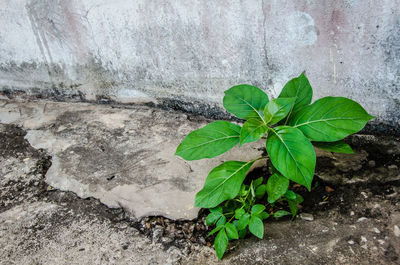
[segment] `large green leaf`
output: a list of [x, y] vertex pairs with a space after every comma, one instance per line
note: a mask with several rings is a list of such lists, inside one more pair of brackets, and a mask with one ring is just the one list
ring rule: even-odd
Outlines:
[[263, 111], [265, 107], [269, 100], [267, 95], [263, 91], [256, 87], [246, 84], [241, 84], [233, 87], [226, 91], [223, 100], [223, 104], [226, 110], [231, 113], [235, 115], [239, 118], [247, 120], [251, 118], [259, 119], [263, 121]]
[[266, 147], [273, 165], [282, 175], [296, 182], [305, 186], [310, 190], [315, 168], [316, 158], [315, 152], [312, 145], [299, 129], [286, 126], [279, 126], [274, 128], [271, 128], [267, 140]]
[[200, 129], [193, 131], [186, 136], [178, 147], [175, 154], [186, 160], [197, 160], [205, 158], [213, 158], [227, 151], [236, 145], [239, 141], [241, 127], [235, 124], [225, 121], [216, 121], [206, 125]]
[[283, 88], [278, 98], [288, 98], [295, 97], [295, 103], [286, 120], [286, 121], [290, 120], [290, 115], [298, 110], [303, 107], [311, 103], [313, 93], [312, 88], [307, 78], [303, 72], [299, 77], [291, 79]]
[[296, 98], [278, 98], [273, 100], [269, 101], [264, 110], [265, 121], [269, 124], [274, 124], [278, 122], [284, 118], [288, 115], [292, 108]]
[[225, 200], [232, 199], [238, 194], [242, 183], [245, 177], [247, 172], [255, 160], [247, 162], [235, 161], [228, 161], [218, 166], [211, 171], [207, 177], [206, 181], [202, 190], [197, 193], [195, 199], [195, 207], [210, 208], [215, 207]]
[[268, 202], [271, 203], [275, 202], [277, 200], [283, 196], [286, 192], [289, 186], [289, 179], [283, 176], [278, 173], [276, 173], [271, 176], [270, 176], [268, 180], [267, 185]]
[[290, 125], [299, 129], [303, 132], [306, 137], [313, 141], [331, 142], [340, 140], [351, 134], [355, 133], [361, 130], [369, 120], [373, 119], [374, 117], [370, 115], [356, 102], [347, 98], [341, 97], [325, 97], [318, 100], [311, 105], [305, 107], [295, 114], [293, 118], [290, 121]]
[[342, 140], [334, 142], [312, 142], [313, 145], [318, 148], [331, 152], [342, 153], [349, 154], [353, 154], [354, 152], [350, 146]]
[[248, 143], [253, 142], [258, 140], [267, 132], [268, 128], [264, 122], [258, 119], [250, 119], [244, 123], [241, 129], [239, 146], [243, 145], [244, 143]]

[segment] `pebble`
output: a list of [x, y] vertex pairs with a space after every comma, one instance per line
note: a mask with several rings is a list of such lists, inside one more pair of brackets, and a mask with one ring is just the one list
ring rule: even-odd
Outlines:
[[358, 219], [357, 222], [361, 222], [366, 220], [369, 218], [363, 217], [362, 217]]
[[378, 240], [379, 244], [383, 245], [385, 242], [386, 241], [380, 239]]
[[336, 191], [332, 188], [328, 186], [325, 186], [325, 191], [329, 193]]
[[396, 237], [400, 237], [400, 228], [396, 225], [394, 225], [394, 230], [393, 228], [394, 234]]
[[361, 192], [361, 193], [365, 199], [369, 197], [368, 196], [365, 192]]
[[164, 228], [161, 226], [157, 226], [159, 225], [155, 226], [153, 230], [152, 241], [155, 242], [159, 242], [161, 239], [164, 233]]
[[367, 244], [365, 244], [361, 246], [361, 248], [365, 249], [369, 249], [368, 248]]
[[374, 160], [370, 160], [369, 162], [368, 160], [368, 165], [371, 167], [375, 167], [376, 163]]
[[348, 244], [353, 245], [354, 245], [355, 242], [353, 240], [349, 240], [348, 243]]
[[367, 242], [367, 238], [363, 236], [361, 236], [361, 242]]
[[207, 242], [206, 241], [204, 238], [205, 237], [199, 237], [198, 239], [199, 243], [204, 244], [202, 245], [206, 245]]
[[161, 242], [165, 244], [173, 242], [174, 239], [171, 237], [162, 237], [161, 241], [163, 241]]
[[398, 193], [396, 192], [394, 192], [385, 196], [388, 198], [396, 198], [398, 195]]
[[300, 216], [301, 219], [307, 221], [313, 221], [314, 219], [313, 215], [311, 214], [305, 213], [301, 213]]
[[378, 234], [380, 234], [381, 233], [379, 229], [375, 227], [374, 228], [374, 232]]
[[354, 211], [351, 211], [350, 214], [350, 216], [354, 216], [355, 215]]

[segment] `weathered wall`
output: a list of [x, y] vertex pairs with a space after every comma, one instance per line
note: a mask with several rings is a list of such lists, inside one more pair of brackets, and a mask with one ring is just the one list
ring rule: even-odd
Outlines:
[[20, 91], [46, 96], [71, 97], [89, 100], [98, 96], [107, 97], [120, 101], [132, 101], [145, 98], [166, 98], [186, 102], [210, 103], [220, 107], [224, 90], [235, 84], [246, 82], [259, 86], [272, 96], [277, 96], [285, 81], [306, 70], [315, 91], [315, 98], [328, 95], [345, 96], [358, 100], [371, 114], [378, 116], [383, 121], [398, 123], [400, 118], [400, 1], [364, 0], [315, 1], [307, 0], [280, 1], [254, 0], [241, 1], [175, 0], [0, 0], [0, 89], [5, 93]]

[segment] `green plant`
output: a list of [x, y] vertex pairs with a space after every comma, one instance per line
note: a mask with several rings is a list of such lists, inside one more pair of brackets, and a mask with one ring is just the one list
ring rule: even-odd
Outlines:
[[[211, 209], [206, 219], [207, 225], [217, 225], [209, 234], [217, 233], [214, 245], [218, 258], [221, 259], [228, 245], [228, 241], [244, 237], [248, 232], [262, 239], [264, 231], [263, 220], [271, 216], [277, 218], [287, 215], [296, 216], [299, 204], [304, 201], [300, 195], [289, 189], [290, 181], [303, 185], [310, 191], [316, 163], [315, 147], [334, 152], [353, 153], [352, 148], [341, 139], [361, 130], [369, 120], [374, 119], [357, 102], [343, 97], [324, 97], [311, 104], [312, 96], [312, 89], [305, 73], [291, 80], [284, 86], [278, 98], [270, 100], [266, 94], [257, 87], [245, 84], [235, 86], [226, 91], [223, 100], [225, 109], [239, 118], [246, 120], [242, 126], [225, 121], [216, 121], [188, 134], [177, 148], [176, 154], [188, 161], [216, 157], [239, 144], [239, 146], [265, 138], [271, 175], [252, 180], [249, 185], [243, 183], [250, 168], [254, 162], [265, 157], [259, 157], [247, 162], [237, 161], [227, 161], [213, 169], [209, 174], [202, 190], [197, 193], [194, 206]], [[291, 212], [286, 211], [280, 206], [286, 203]]]

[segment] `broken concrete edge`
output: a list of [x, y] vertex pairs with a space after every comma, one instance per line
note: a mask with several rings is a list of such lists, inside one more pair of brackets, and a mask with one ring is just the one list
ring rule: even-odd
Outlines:
[[[66, 102], [102, 104], [110, 105], [114, 107], [127, 108], [132, 105], [143, 105], [157, 108], [165, 110], [174, 110], [214, 120], [228, 120], [243, 123], [244, 121], [227, 112], [224, 108], [213, 102], [204, 102], [196, 99], [188, 98], [183, 99], [167, 97], [151, 97], [132, 99], [122, 101], [112, 96], [102, 95], [89, 96], [79, 90], [66, 89], [62, 86], [58, 87], [54, 86], [50, 89], [32, 88], [28, 93], [24, 90], [16, 88], [10, 88], [5, 86], [0, 89], [0, 99], [6, 99], [37, 100], [41, 99], [59, 102]], [[377, 118], [368, 123], [358, 134], [370, 134], [380, 136], [391, 136], [400, 137], [400, 121], [390, 120], [384, 120]]]

